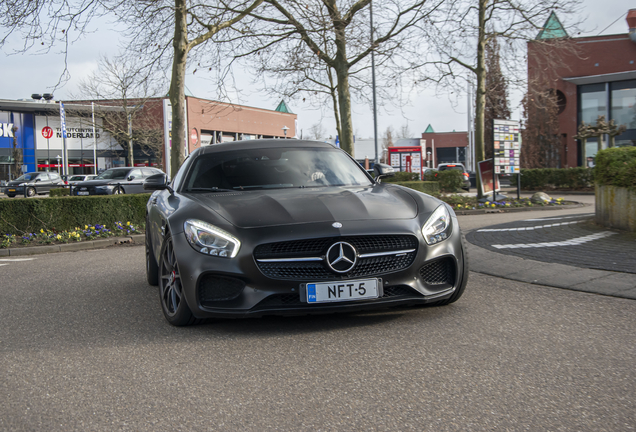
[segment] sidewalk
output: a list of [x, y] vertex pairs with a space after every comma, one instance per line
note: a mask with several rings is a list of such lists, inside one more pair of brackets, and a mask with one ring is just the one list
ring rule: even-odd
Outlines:
[[593, 196], [570, 196], [571, 200], [587, 203], [586, 207], [569, 210], [507, 214], [494, 214], [474, 216], [458, 216], [467, 240], [471, 271], [523, 282], [632, 299], [636, 299], [636, 236], [598, 226], [593, 223]]

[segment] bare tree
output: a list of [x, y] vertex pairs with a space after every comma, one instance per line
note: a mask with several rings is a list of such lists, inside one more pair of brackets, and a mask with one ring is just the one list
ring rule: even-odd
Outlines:
[[[256, 54], [266, 57], [260, 63], [270, 65], [262, 69], [263, 73], [287, 71], [277, 65], [283, 62], [294, 65], [296, 84], [312, 84], [306, 90], [324, 89], [332, 98], [337, 96], [337, 106], [334, 110], [336, 117], [340, 119], [340, 142], [343, 149], [353, 155], [353, 132], [351, 104], [352, 76], [368, 71], [371, 52], [375, 52], [380, 61], [407, 54], [406, 48], [414, 39], [413, 26], [421, 21], [439, 4], [422, 0], [406, 2], [395, 0], [380, 0], [374, 3], [375, 12], [374, 37], [370, 40], [369, 16], [367, 12], [371, 0], [359, 0], [351, 2], [332, 0], [265, 0], [270, 7], [259, 13], [252, 13], [254, 17], [270, 25], [248, 35], [254, 47], [245, 54]], [[306, 74], [302, 70], [303, 66], [295, 60], [312, 58], [308, 65], [322, 64], [321, 68]], [[332, 85], [335, 80], [335, 94]]]
[[[434, 81], [445, 89], [453, 85], [463, 89], [467, 80], [476, 80], [475, 109], [475, 150], [476, 162], [484, 160], [484, 128], [486, 97], [486, 46], [494, 37], [499, 40], [502, 51], [501, 58], [508, 77], [516, 77], [516, 84], [521, 85], [526, 74], [525, 65], [526, 43], [536, 37], [552, 11], [558, 10], [565, 16], [570, 16], [578, 7], [580, 0], [447, 0], [442, 8], [426, 25], [421, 27], [423, 35], [433, 48], [416, 67], [422, 68], [422, 81]], [[552, 45], [560, 43], [562, 39], [556, 38], [548, 41], [536, 40], [537, 45], [546, 42]]]
[[496, 36], [486, 46], [486, 94], [484, 120], [484, 132], [485, 152], [486, 159], [492, 157], [492, 148], [489, 144], [494, 141], [493, 124], [493, 120], [498, 119], [510, 119], [511, 112], [508, 106], [508, 90], [507, 81], [502, 72], [500, 62], [499, 46]]
[[[86, 78], [80, 81], [78, 94], [71, 96], [75, 99], [100, 101], [96, 112], [102, 120], [101, 127], [113, 137], [117, 143], [125, 149], [129, 163], [132, 167], [134, 161], [133, 146], [137, 145], [140, 150], [148, 155], [161, 155], [163, 148], [163, 130], [156, 125], [156, 117], [143, 108], [148, 100], [159, 95], [160, 90], [158, 85], [152, 85], [155, 81], [148, 77], [146, 67], [139, 60], [129, 56], [122, 55], [111, 59], [104, 57], [100, 58], [97, 69]], [[119, 107], [121, 111], [110, 110], [106, 112], [100, 112], [100, 106]], [[69, 105], [70, 113], [73, 105]]]
[[401, 126], [399, 131], [397, 134], [397, 138], [401, 139], [408, 138], [413, 138], [411, 131], [410, 131], [408, 123], [405, 124]]
[[325, 138], [326, 133], [322, 123], [318, 122], [311, 125], [309, 129], [309, 138], [315, 140], [321, 140]]

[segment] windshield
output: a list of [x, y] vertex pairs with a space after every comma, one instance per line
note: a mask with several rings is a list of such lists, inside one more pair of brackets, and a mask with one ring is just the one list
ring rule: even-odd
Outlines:
[[98, 175], [95, 179], [103, 179], [114, 180], [125, 179], [128, 172], [128, 170], [118, 169], [110, 169], [105, 171]]
[[372, 185], [371, 181], [358, 164], [340, 150], [323, 148], [269, 148], [265, 149], [240, 150], [200, 155], [194, 162], [185, 186], [186, 191], [223, 189], [228, 190], [277, 189], [280, 188], [317, 187]]
[[33, 180], [37, 177], [38, 173], [25, 173], [16, 179], [15, 181], [29, 181]]
[[74, 176], [69, 179], [71, 181], [79, 181], [84, 180], [84, 176]]

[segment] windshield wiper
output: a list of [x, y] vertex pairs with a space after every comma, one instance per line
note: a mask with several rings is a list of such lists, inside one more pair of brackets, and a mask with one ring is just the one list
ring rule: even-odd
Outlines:
[[218, 188], [216, 187], [213, 187], [209, 188], [190, 188], [185, 191], [187, 192], [234, 192], [234, 190]]

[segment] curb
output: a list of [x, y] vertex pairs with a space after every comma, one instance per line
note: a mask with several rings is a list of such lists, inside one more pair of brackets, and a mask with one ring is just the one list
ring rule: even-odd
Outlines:
[[35, 246], [9, 249], [0, 249], [0, 257], [5, 256], [20, 256], [52, 253], [61, 252], [68, 252], [84, 250], [104, 248], [112, 245], [129, 243], [134, 244], [145, 244], [145, 234], [130, 235], [132, 236], [107, 238], [96, 240], [73, 243], [54, 245]]
[[463, 210], [459, 210], [453, 209], [457, 215], [480, 215], [490, 213], [508, 213], [528, 211], [536, 211], [559, 210], [565, 210], [583, 207], [588, 206], [588, 204], [580, 203], [575, 204], [556, 206], [548, 206], [526, 207], [497, 208], [487, 209]]

